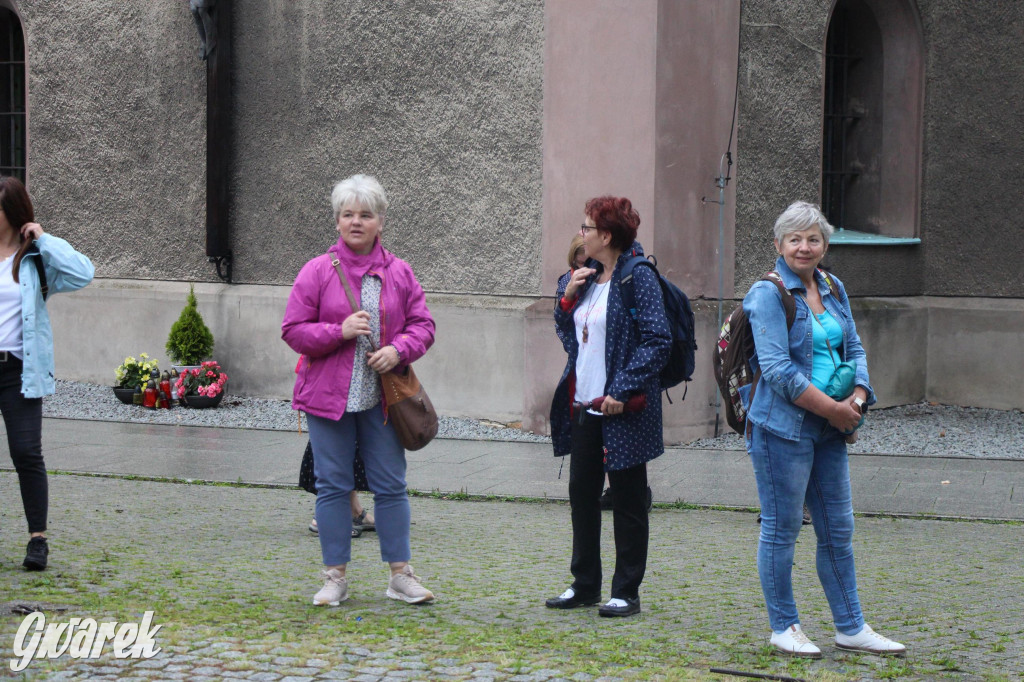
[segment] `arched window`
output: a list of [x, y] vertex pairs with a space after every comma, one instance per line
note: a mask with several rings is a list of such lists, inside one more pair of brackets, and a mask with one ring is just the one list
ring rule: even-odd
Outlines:
[[923, 81], [923, 47], [920, 22], [912, 0], [836, 0], [827, 31], [825, 66], [822, 174], [822, 207], [830, 221], [841, 230], [832, 241], [882, 244], [918, 242], [922, 135]]
[[0, 174], [15, 176], [26, 182], [26, 72], [24, 36], [21, 23], [16, 13], [0, 2]]

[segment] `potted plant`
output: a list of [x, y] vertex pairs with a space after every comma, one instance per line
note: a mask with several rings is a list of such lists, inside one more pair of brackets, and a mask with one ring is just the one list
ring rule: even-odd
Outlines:
[[134, 356], [126, 357], [123, 363], [115, 369], [116, 383], [113, 388], [115, 394], [124, 404], [132, 404], [134, 391], [139, 387], [144, 387], [151, 375], [152, 370], [158, 369], [158, 361], [149, 357], [147, 353], [142, 352], [137, 360]]
[[217, 407], [223, 398], [228, 376], [216, 361], [205, 361], [197, 368], [183, 370], [179, 376], [175, 386], [179, 397], [185, 405], [196, 408]]
[[179, 371], [184, 367], [194, 368], [199, 366], [200, 362], [210, 357], [214, 347], [214, 339], [211, 332], [204, 322], [198, 310], [193, 285], [190, 285], [190, 291], [188, 295], [186, 304], [177, 320], [172, 326], [166, 345], [166, 350], [173, 363], [178, 366]]

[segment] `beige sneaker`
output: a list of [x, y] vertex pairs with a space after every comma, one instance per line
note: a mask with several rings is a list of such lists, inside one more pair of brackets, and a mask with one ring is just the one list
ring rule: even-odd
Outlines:
[[325, 582], [324, 586], [317, 592], [313, 599], [313, 605], [318, 606], [326, 605], [333, 606], [337, 606], [348, 598], [347, 589], [347, 579], [336, 569], [330, 569], [322, 572]]
[[400, 600], [413, 604], [427, 602], [434, 600], [434, 595], [421, 585], [419, 577], [415, 575], [411, 565], [403, 566], [402, 572], [392, 575], [389, 581], [386, 596], [393, 599]]
[[822, 657], [821, 651], [807, 636], [802, 630], [800, 624], [794, 624], [780, 633], [772, 633], [769, 643], [778, 651], [787, 655], [817, 659]]
[[855, 635], [847, 635], [837, 632], [835, 640], [837, 647], [845, 650], [861, 652], [882, 656], [887, 655], [902, 657], [906, 656], [906, 647], [902, 644], [889, 639], [875, 632], [870, 626], [865, 623], [861, 631]]

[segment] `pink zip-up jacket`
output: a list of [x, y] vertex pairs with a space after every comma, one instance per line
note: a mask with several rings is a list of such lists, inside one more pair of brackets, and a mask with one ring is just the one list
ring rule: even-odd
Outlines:
[[378, 240], [369, 256], [356, 256], [340, 239], [327, 253], [310, 260], [300, 271], [291, 290], [282, 325], [282, 339], [294, 350], [301, 354], [293, 394], [292, 408], [317, 416], [338, 421], [345, 412], [354, 363], [356, 339], [344, 340], [342, 330], [343, 321], [353, 313], [340, 280], [332, 264], [332, 256], [338, 257], [355, 296], [360, 301], [362, 271], [378, 275], [383, 280], [380, 299], [381, 345], [393, 345], [400, 353], [402, 360], [397, 370], [423, 356], [434, 342], [435, 324], [426, 305], [424, 293], [409, 264], [384, 249]]

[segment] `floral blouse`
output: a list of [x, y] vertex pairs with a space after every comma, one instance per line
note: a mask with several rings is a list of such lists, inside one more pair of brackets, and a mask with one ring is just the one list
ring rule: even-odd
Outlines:
[[370, 409], [378, 405], [381, 400], [381, 392], [379, 376], [367, 363], [366, 354], [372, 351], [370, 337], [379, 346], [381, 334], [380, 321], [380, 310], [381, 280], [376, 276], [368, 273], [362, 277], [360, 307], [370, 313], [371, 336], [357, 336], [356, 347], [346, 412], [358, 412]]

